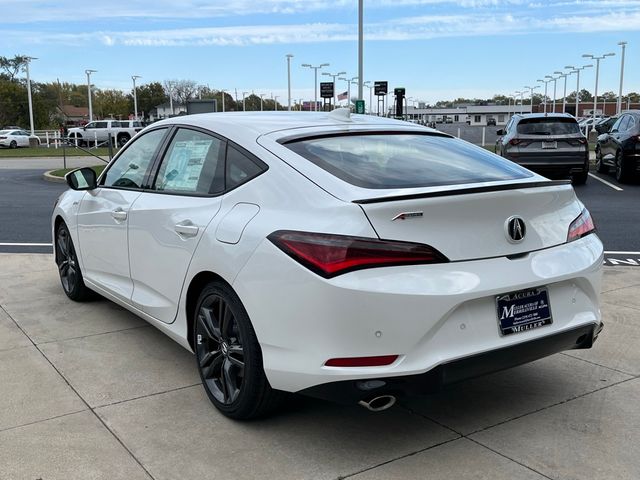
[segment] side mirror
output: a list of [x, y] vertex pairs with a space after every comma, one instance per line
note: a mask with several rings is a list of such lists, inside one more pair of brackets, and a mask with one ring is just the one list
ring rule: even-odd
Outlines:
[[496, 134], [500, 136], [506, 135], [505, 134], [505, 133], [504, 129], [500, 129], [496, 131]]
[[82, 191], [83, 190], [91, 190], [97, 188], [97, 177], [94, 170], [87, 167], [74, 170], [66, 174], [65, 178], [68, 185], [72, 190]]

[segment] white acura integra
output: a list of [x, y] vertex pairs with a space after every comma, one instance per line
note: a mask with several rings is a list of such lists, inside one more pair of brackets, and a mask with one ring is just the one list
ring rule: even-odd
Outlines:
[[97, 179], [92, 169], [79, 169], [66, 176], [71, 189], [59, 198], [52, 217], [56, 261], [65, 293], [73, 300], [84, 300], [94, 291], [134, 312], [194, 353], [205, 389], [213, 404], [228, 417], [244, 419], [268, 413], [288, 391], [341, 401], [358, 402], [372, 410], [388, 409], [399, 395], [433, 391], [443, 385], [528, 362], [563, 350], [590, 347], [602, 328], [599, 303], [603, 248], [591, 219], [568, 182], [548, 180], [495, 155], [451, 136], [412, 124], [337, 110], [331, 113], [232, 113], [187, 116], [154, 123], [130, 141]]

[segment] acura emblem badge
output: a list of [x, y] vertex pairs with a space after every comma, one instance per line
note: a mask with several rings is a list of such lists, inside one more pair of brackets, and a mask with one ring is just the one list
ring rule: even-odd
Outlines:
[[509, 241], [513, 243], [517, 243], [521, 242], [524, 238], [526, 234], [526, 228], [524, 220], [520, 217], [514, 216], [508, 219], [506, 223], [506, 227]]

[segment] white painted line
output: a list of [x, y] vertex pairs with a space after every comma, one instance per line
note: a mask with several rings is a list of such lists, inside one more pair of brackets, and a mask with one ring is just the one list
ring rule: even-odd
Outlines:
[[617, 191], [623, 191], [623, 189], [599, 177], [591, 173], [588, 173], [589, 176], [603, 183], [608, 186]]
[[12, 247], [14, 246], [19, 247], [52, 247], [52, 243], [0, 243], [0, 247]]
[[640, 255], [640, 252], [636, 252], [620, 251], [604, 251], [604, 254], [617, 255]]

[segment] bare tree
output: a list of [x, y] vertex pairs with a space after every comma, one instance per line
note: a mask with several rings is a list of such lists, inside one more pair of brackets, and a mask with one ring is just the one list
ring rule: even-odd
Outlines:
[[191, 80], [164, 80], [163, 85], [168, 97], [169, 95], [180, 104], [186, 104], [186, 101], [194, 97], [198, 90], [196, 82]]
[[4, 75], [11, 81], [13, 81], [20, 71], [26, 64], [28, 61], [28, 57], [23, 55], [17, 55], [11, 59], [0, 55], [0, 69], [5, 73], [0, 73], [0, 75]]

